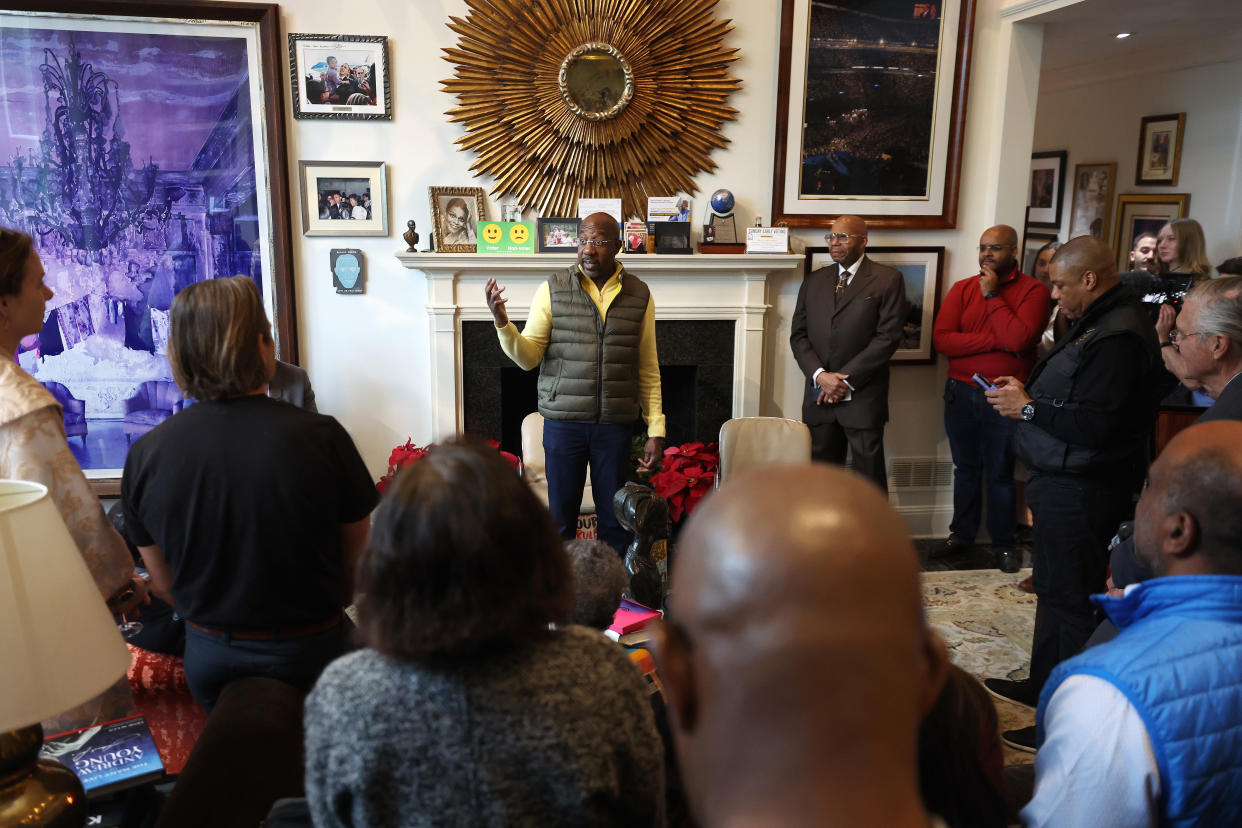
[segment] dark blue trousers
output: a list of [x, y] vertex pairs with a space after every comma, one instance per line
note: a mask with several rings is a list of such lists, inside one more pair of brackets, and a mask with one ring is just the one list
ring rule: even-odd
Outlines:
[[1014, 421], [1001, 416], [989, 404], [982, 390], [974, 384], [948, 379], [944, 395], [944, 421], [954, 463], [954, 509], [950, 529], [951, 536], [966, 544], [973, 544], [980, 524], [983, 505], [983, 486], [987, 492], [987, 527], [994, 550], [1013, 549], [1016, 520], [1015, 509], [1014, 454], [1011, 443]]
[[612, 504], [613, 497], [629, 478], [632, 437], [632, 425], [558, 421], [545, 419], [543, 437], [549, 505], [552, 516], [562, 537], [572, 539], [575, 535], [589, 463], [598, 524], [598, 537], [623, 555], [632, 537], [618, 524]]
[[187, 625], [184, 664], [188, 686], [195, 699], [209, 715], [219, 694], [231, 680], [246, 677], [264, 677], [282, 680], [305, 692], [309, 691], [324, 668], [349, 649], [349, 632], [354, 626], [344, 622], [327, 631], [302, 638], [275, 640], [241, 640], [214, 636]]

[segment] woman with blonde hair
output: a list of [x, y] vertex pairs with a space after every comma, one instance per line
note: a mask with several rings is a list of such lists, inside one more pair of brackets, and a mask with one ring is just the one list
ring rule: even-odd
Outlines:
[[27, 480], [45, 485], [90, 571], [101, 594], [115, 613], [127, 611], [146, 598], [142, 579], [135, 579], [133, 560], [125, 544], [108, 519], [68, 446], [61, 407], [54, 396], [36, 379], [20, 367], [15, 357], [23, 339], [38, 334], [44, 323], [46, 304], [54, 295], [44, 282], [44, 270], [30, 235], [0, 227], [0, 477]]
[[1210, 277], [1212, 266], [1206, 254], [1206, 246], [1204, 234], [1201, 226], [1196, 220], [1188, 218], [1172, 219], [1161, 228], [1157, 237], [1157, 251], [1162, 276], [1173, 275], [1186, 275], [1196, 280]]

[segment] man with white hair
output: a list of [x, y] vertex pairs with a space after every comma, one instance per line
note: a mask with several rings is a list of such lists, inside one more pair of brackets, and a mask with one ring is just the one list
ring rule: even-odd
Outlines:
[[1171, 305], [1163, 305], [1156, 325], [1164, 365], [1186, 385], [1199, 387], [1216, 402], [1199, 418], [1198, 422], [1226, 419], [1242, 420], [1242, 382], [1235, 381], [1242, 371], [1242, 277], [1233, 276], [1197, 282], [1186, 295], [1181, 312], [1177, 313]]

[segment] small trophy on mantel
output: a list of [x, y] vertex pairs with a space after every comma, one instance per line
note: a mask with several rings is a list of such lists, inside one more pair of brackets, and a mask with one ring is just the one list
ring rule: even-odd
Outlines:
[[416, 247], [420, 237], [415, 229], [416, 225], [415, 220], [408, 220], [407, 223], [408, 228], [402, 236], [407, 244], [407, 253], [413, 253], [417, 252]]
[[745, 244], [738, 242], [734, 215], [735, 199], [731, 191], [723, 188], [715, 191], [709, 199], [709, 212], [708, 220], [703, 227], [703, 241], [700, 245], [700, 253], [745, 253]]

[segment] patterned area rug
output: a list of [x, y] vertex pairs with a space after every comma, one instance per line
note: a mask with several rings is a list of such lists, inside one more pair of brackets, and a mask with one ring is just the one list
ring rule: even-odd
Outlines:
[[[1010, 575], [993, 569], [940, 572], [925, 572], [922, 576], [924, 604], [928, 621], [943, 637], [953, 663], [980, 679], [994, 677], [1021, 679], [1027, 676], [1034, 621], [1036, 597], [1018, 589], [1017, 583], [1030, 574], [1029, 568]], [[1022, 706], [998, 700], [996, 706], [1001, 730], [1025, 727], [1034, 723], [1033, 712]], [[1019, 764], [1033, 761], [1034, 756], [1005, 747], [1005, 764]]]

